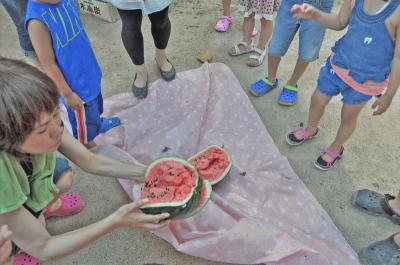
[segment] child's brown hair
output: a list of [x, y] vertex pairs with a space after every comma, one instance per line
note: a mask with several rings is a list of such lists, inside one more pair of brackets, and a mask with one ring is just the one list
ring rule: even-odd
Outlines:
[[39, 120], [42, 113], [53, 113], [58, 106], [60, 95], [53, 81], [45, 74], [34, 67], [21, 61], [10, 59], [0, 57], [0, 152], [4, 151], [17, 157], [23, 156], [19, 150], [20, 146], [34, 129], [36, 124]]

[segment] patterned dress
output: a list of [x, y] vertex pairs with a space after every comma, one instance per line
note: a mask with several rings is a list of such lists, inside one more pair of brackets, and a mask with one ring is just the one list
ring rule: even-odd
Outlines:
[[239, 11], [246, 17], [250, 16], [253, 13], [255, 13], [255, 19], [259, 19], [263, 18], [269, 20], [273, 20], [274, 13], [278, 9], [280, 4], [280, 0], [240, 0]]

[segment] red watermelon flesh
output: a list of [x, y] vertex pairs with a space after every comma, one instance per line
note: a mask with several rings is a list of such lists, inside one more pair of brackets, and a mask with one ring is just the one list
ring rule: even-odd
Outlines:
[[150, 199], [149, 203], [167, 202], [182, 201], [192, 192], [193, 188], [197, 185], [194, 171], [186, 165], [175, 161], [161, 161], [150, 170], [143, 186], [142, 197]]
[[223, 175], [226, 170], [229, 166], [231, 162], [226, 152], [221, 148], [216, 146], [212, 146], [199, 154], [199, 155], [194, 157], [189, 160], [196, 168], [203, 179], [208, 180], [212, 182], [218, 179], [222, 175]]

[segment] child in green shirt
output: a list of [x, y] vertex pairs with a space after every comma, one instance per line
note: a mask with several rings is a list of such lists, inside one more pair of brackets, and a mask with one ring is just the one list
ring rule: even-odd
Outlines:
[[[60, 95], [54, 83], [43, 73], [33, 67], [18, 61], [0, 58], [0, 224], [8, 226], [13, 233], [10, 237], [13, 243], [13, 264], [39, 264], [39, 260], [44, 261], [63, 257], [79, 250], [106, 234], [119, 227], [141, 228], [147, 230], [154, 230], [165, 226], [168, 214], [146, 215], [136, 211], [148, 201], [142, 200], [122, 206], [112, 214], [102, 220], [80, 229], [56, 236], [50, 235], [45, 227], [45, 217], [75, 214], [83, 208], [83, 200], [75, 194], [66, 193], [72, 186], [73, 174], [65, 160], [56, 159], [55, 153], [57, 150], [67, 158], [85, 171], [95, 175], [133, 179], [142, 179], [146, 167], [139, 165], [130, 165], [90, 152], [63, 128], [58, 107]], [[73, 206], [76, 199], [78, 207]], [[19, 247], [23, 252], [18, 252]]]

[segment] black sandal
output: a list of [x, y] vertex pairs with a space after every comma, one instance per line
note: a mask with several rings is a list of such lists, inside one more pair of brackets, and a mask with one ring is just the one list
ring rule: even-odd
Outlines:
[[134, 80], [132, 86], [132, 91], [135, 97], [139, 99], [143, 99], [147, 97], [148, 93], [148, 82], [145, 83], [147, 84], [143, 87], [138, 87], [135, 85], [135, 81], [137, 77], [137, 74], [135, 74]]
[[157, 59], [155, 59], [156, 63], [161, 75], [162, 79], [168, 82], [174, 80], [176, 75], [176, 71], [172, 63], [167, 59], [167, 60], [171, 65], [171, 69], [168, 71], [164, 71], [160, 68], [158, 64]]

